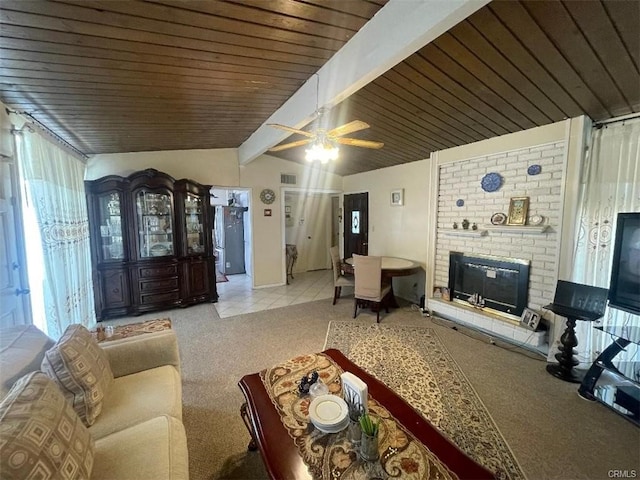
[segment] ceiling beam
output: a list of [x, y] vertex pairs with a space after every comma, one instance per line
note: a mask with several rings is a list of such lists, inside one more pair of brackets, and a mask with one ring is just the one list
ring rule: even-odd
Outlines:
[[240, 165], [246, 165], [270, 148], [291, 135], [266, 125], [270, 122], [301, 128], [314, 119], [317, 107], [331, 108], [448, 30], [486, 4], [490, 0], [391, 0], [337, 52], [317, 73], [313, 75], [238, 148]]

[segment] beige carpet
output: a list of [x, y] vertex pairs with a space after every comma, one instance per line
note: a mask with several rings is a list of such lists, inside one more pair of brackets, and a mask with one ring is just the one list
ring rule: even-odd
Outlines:
[[448, 352], [432, 328], [413, 326], [374, 324], [359, 324], [352, 322], [330, 322], [324, 348], [336, 348], [342, 351], [347, 357], [393, 389], [468, 455], [494, 473], [498, 479], [523, 479], [524, 475], [512, 453], [483, 404], [457, 364]]
[[[352, 321], [353, 300], [346, 298], [333, 307], [330, 299], [233, 317], [219, 318], [212, 303], [121, 319], [108, 323], [125, 324], [156, 318], [170, 317], [180, 345], [183, 385], [183, 417], [187, 434], [191, 480], [267, 478], [259, 453], [245, 450], [250, 438], [238, 414], [243, 397], [236, 383], [242, 376], [286, 360], [297, 354], [322, 350], [330, 321], [345, 321], [363, 325], [375, 324], [375, 315], [363, 311]], [[529, 480], [548, 479], [608, 479], [611, 470], [640, 470], [640, 429], [601, 405], [583, 400], [577, 394], [577, 386], [563, 382], [545, 372], [545, 363], [435, 324], [410, 308], [399, 308], [381, 316], [381, 325], [413, 325], [433, 328], [486, 407]]]

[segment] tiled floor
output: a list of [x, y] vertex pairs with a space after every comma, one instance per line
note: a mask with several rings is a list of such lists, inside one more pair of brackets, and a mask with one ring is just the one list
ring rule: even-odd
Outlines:
[[291, 280], [289, 285], [257, 289], [252, 288], [251, 278], [246, 275], [228, 275], [229, 282], [216, 283], [219, 299], [215, 306], [220, 317], [224, 318], [241, 314], [254, 312], [323, 299], [332, 299], [334, 290], [332, 270], [321, 270], [295, 274], [295, 278]]

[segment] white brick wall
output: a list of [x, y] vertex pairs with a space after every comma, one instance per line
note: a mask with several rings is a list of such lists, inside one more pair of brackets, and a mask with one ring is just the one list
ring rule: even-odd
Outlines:
[[[438, 286], [446, 286], [448, 282], [449, 251], [458, 251], [468, 254], [483, 254], [531, 260], [529, 299], [528, 306], [536, 310], [552, 300], [555, 292], [560, 224], [560, 207], [562, 203], [563, 166], [566, 145], [563, 141], [499, 154], [465, 160], [440, 166], [439, 178], [438, 225], [436, 248], [435, 279]], [[546, 233], [536, 234], [489, 231], [487, 236], [446, 236], [443, 229], [452, 229], [453, 222], [457, 222], [460, 229], [463, 218], [483, 229], [482, 224], [490, 224], [490, 217], [497, 212], [508, 213], [510, 197], [530, 197], [529, 216], [536, 214], [544, 216], [544, 223], [550, 226]], [[481, 178], [489, 172], [498, 172], [503, 178], [503, 186], [497, 192], [485, 192], [481, 187]], [[540, 175], [527, 175], [527, 168], [534, 163], [542, 166]], [[464, 206], [456, 207], [457, 199], [464, 199]]]

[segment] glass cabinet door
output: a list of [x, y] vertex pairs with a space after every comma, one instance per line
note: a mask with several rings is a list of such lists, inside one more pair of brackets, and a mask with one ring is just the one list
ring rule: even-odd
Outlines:
[[136, 205], [138, 232], [138, 247], [141, 258], [169, 256], [174, 255], [172, 198], [169, 194], [140, 191], [136, 195]]
[[186, 225], [185, 225], [187, 252], [189, 254], [199, 254], [203, 253], [205, 248], [204, 243], [203, 214], [203, 208], [201, 198], [187, 192], [184, 208]]
[[102, 256], [102, 261], [117, 260], [122, 260], [124, 257], [124, 250], [122, 228], [121, 205], [121, 195], [118, 191], [113, 193], [106, 194], [98, 197], [100, 232], [99, 243], [100, 241], [99, 251]]

